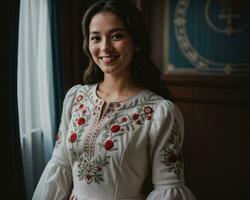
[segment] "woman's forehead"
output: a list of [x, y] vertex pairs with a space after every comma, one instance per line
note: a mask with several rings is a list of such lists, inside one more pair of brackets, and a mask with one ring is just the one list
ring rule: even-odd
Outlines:
[[123, 21], [115, 14], [111, 12], [107, 11], [103, 12], [100, 12], [94, 15], [91, 20], [90, 23], [89, 28], [90, 32], [94, 31], [94, 32], [99, 30], [116, 29], [121, 29], [125, 30], [125, 27]]

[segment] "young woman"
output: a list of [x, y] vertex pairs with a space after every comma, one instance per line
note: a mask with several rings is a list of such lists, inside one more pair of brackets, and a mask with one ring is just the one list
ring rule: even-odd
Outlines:
[[[33, 196], [34, 200], [48, 199], [97, 200], [179, 200], [196, 199], [184, 183], [182, 149], [184, 128], [182, 115], [179, 110], [169, 99], [170, 95], [160, 80], [160, 73], [158, 69], [150, 60], [148, 41], [146, 35], [141, 14], [134, 4], [127, 0], [109, 0], [107, 1], [99, 1], [90, 7], [83, 18], [84, 50], [89, 58], [89, 65], [84, 74], [84, 85], [77, 85], [70, 89], [65, 97], [61, 122], [53, 155], [46, 167]], [[154, 185], [154, 190], [144, 192], [149, 181]]]

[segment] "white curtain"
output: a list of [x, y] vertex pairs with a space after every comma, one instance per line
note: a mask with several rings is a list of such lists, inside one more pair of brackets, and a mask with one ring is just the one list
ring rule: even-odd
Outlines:
[[51, 41], [48, 8], [48, 0], [21, 0], [20, 7], [19, 32], [18, 57], [18, 102], [20, 129], [20, 134], [26, 187], [28, 199], [30, 199], [36, 186], [36, 184], [45, 165], [51, 156], [53, 146], [53, 142], [55, 130], [54, 103], [54, 90], [53, 81]]

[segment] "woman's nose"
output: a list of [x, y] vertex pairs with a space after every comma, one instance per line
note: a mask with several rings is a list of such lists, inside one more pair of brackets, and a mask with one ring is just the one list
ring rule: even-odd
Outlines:
[[102, 51], [104, 51], [112, 49], [112, 44], [110, 40], [106, 39], [104, 40], [103, 40], [101, 48]]

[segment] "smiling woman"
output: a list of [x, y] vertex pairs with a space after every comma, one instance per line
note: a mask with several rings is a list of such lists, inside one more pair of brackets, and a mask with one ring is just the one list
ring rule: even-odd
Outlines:
[[[84, 74], [84, 85], [76, 85], [69, 90], [64, 101], [62, 118], [53, 155], [42, 175], [33, 197], [34, 200], [40, 199], [103, 200], [141, 200], [145, 199], [150, 200], [194, 200], [195, 198], [190, 190], [185, 186], [182, 151], [184, 132], [184, 124], [182, 114], [175, 104], [170, 99], [169, 92], [161, 82], [159, 69], [151, 62], [149, 54], [149, 47], [141, 14], [134, 4], [126, 0], [108, 0], [96, 2], [88, 9], [83, 18], [84, 50], [89, 58], [89, 65]], [[144, 192], [145, 181], [150, 174], [153, 176], [149, 178], [155, 189]]]
[[100, 68], [103, 72], [112, 76], [124, 76], [124, 74], [129, 74], [131, 69], [130, 65], [131, 63], [134, 52], [134, 46], [133, 41], [130, 35], [126, 30], [121, 20], [114, 14], [110, 12], [102, 12], [95, 15], [92, 19], [89, 28], [90, 33], [89, 44], [89, 50], [94, 61]]

